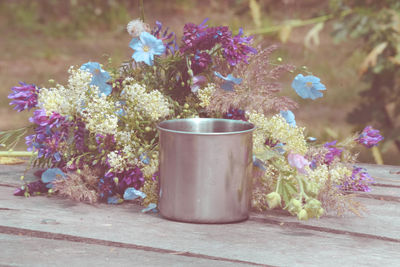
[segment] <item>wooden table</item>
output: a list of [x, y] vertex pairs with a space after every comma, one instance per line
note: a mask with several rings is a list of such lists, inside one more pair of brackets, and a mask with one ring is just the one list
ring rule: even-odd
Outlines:
[[[363, 193], [357, 198], [368, 208], [368, 212], [362, 218], [349, 214], [344, 217], [325, 216], [319, 220], [299, 221], [295, 218], [278, 211], [251, 214], [250, 219], [240, 223], [215, 225], [181, 223], [163, 219], [157, 214], [143, 214], [140, 207], [134, 204], [125, 203], [117, 206], [103, 204], [93, 205], [75, 202], [55, 196], [50, 197], [39, 196], [28, 199], [13, 196], [14, 187], [21, 185], [19, 178], [25, 167], [20, 165], [8, 166], [0, 165], [0, 266], [136, 266], [239, 266], [243, 265], [280, 266], [400, 266], [400, 167], [367, 165], [363, 164], [377, 181], [371, 193]], [[33, 179], [32, 175], [28, 175], [27, 179]]]

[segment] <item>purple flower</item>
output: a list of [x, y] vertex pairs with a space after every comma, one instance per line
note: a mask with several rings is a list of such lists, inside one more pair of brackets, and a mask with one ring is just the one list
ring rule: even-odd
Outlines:
[[57, 164], [61, 163], [62, 158], [59, 152], [59, 144], [66, 141], [69, 135], [69, 130], [72, 124], [66, 117], [64, 117], [57, 113], [52, 113], [51, 116], [46, 116], [45, 110], [38, 109], [40, 110], [35, 110], [34, 115], [30, 120], [31, 122], [36, 124], [35, 133], [32, 135], [26, 137], [26, 143], [28, 147], [28, 151], [38, 151], [38, 158], [50, 158], [53, 160], [53, 164]]
[[78, 152], [88, 152], [89, 149], [85, 143], [85, 138], [89, 135], [89, 131], [86, 129], [85, 124], [80, 118], [76, 118], [75, 121], [74, 134], [75, 148], [76, 148]]
[[[130, 169], [120, 172], [107, 172], [104, 177], [105, 178], [100, 179], [99, 186], [99, 190], [101, 199], [107, 199], [108, 197], [116, 195], [116, 194], [123, 195], [126, 189], [132, 187], [138, 190], [143, 186], [145, 179], [139, 167], [135, 166]], [[113, 179], [117, 178], [117, 184]]]
[[43, 109], [38, 109], [34, 111], [33, 117], [29, 118], [29, 121], [32, 123], [36, 124], [40, 126], [43, 126], [47, 125], [48, 121], [48, 116], [47, 118], [46, 111]]
[[110, 197], [114, 196], [114, 195], [116, 191], [116, 184], [114, 180], [113, 181], [114, 176], [112, 175], [105, 176], [99, 180], [98, 186], [98, 190], [100, 199], [104, 201], [108, 199]]
[[371, 190], [372, 189], [368, 186], [376, 181], [368, 174], [364, 168], [356, 167], [354, 167], [351, 176], [346, 178], [344, 182], [339, 186], [340, 189], [344, 191], [353, 191], [370, 192]]
[[168, 33], [169, 28], [167, 27], [163, 32], [162, 27], [162, 23], [158, 21], [156, 21], [156, 25], [152, 31], [151, 30], [151, 34], [155, 36], [157, 38], [162, 40], [166, 48], [165, 54], [169, 54], [167, 53], [175, 54], [175, 52], [179, 49], [177, 44], [176, 37], [175, 33], [173, 32]]
[[248, 63], [248, 58], [250, 53], [254, 54], [258, 51], [250, 46], [253, 37], [242, 37], [243, 33], [243, 29], [240, 27], [238, 35], [237, 35], [230, 39], [228, 38], [222, 41], [223, 52], [224, 56], [227, 60], [230, 65], [233, 66], [237, 65], [239, 62], [243, 62]]
[[182, 39], [182, 45], [179, 50], [183, 53], [188, 52], [194, 52], [197, 50], [204, 50], [211, 49], [216, 43], [218, 39], [211, 39], [211, 43], [209, 40], [208, 41], [209, 37], [207, 33], [207, 25], [204, 25], [208, 19], [205, 19], [200, 25], [196, 25], [192, 23], [187, 23], [184, 27], [184, 31]]
[[227, 112], [223, 114], [223, 118], [228, 119], [238, 120], [247, 121], [247, 119], [245, 115], [245, 111], [240, 109], [230, 108], [229, 108], [228, 112]]
[[10, 102], [10, 105], [15, 105], [14, 110], [16, 110], [20, 112], [27, 109], [29, 110], [32, 108], [37, 106], [37, 102], [38, 94], [39, 89], [34, 85], [32, 84], [27, 84], [23, 82], [19, 82], [21, 86], [17, 86], [13, 87], [12, 88], [13, 93], [12, 93], [7, 97], [14, 100]]
[[194, 75], [196, 75], [200, 73], [209, 66], [212, 62], [211, 56], [206, 52], [195, 51], [197, 52], [191, 60], [192, 68]]
[[328, 149], [328, 153], [325, 154], [324, 164], [330, 165], [333, 162], [335, 158], [340, 158], [343, 151], [343, 149], [340, 149], [336, 147], [335, 146], [337, 142], [337, 140], [330, 142], [324, 144], [324, 148], [326, 148]]
[[380, 141], [384, 139], [380, 134], [379, 130], [373, 129], [372, 126], [366, 126], [363, 131], [359, 136], [359, 137], [355, 139], [355, 141], [369, 148], [370, 148], [377, 145]]
[[17, 196], [24, 196], [26, 192], [27, 193], [31, 195], [35, 193], [47, 193], [49, 189], [46, 187], [46, 183], [44, 183], [40, 180], [39, 180], [32, 182], [21, 187], [22, 188], [18, 188], [14, 191], [14, 195]]

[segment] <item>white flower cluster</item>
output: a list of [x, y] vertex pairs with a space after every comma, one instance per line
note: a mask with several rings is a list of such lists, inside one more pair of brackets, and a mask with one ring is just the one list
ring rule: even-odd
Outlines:
[[48, 115], [52, 113], [52, 112], [56, 112], [63, 116], [72, 115], [72, 116], [81, 111], [83, 103], [84, 103], [87, 97], [87, 93], [93, 86], [90, 85], [92, 77], [91, 73], [79, 69], [75, 69], [71, 66], [69, 70], [70, 75], [68, 81], [68, 86], [66, 87], [58, 84], [53, 88], [41, 88], [39, 92], [38, 102], [40, 107], [45, 109]]
[[84, 119], [86, 123], [86, 128], [91, 132], [104, 135], [109, 134], [115, 134], [117, 130], [118, 124], [118, 117], [116, 113], [115, 102], [107, 101], [107, 97], [102, 93], [99, 97], [99, 92], [97, 87], [92, 89], [91, 99], [87, 101], [85, 107], [82, 111], [81, 114]]
[[138, 113], [143, 116], [149, 118], [153, 121], [156, 121], [169, 115], [170, 111], [168, 101], [160, 91], [154, 90], [149, 93], [146, 92], [146, 88], [133, 80], [129, 78], [125, 80], [126, 85], [127, 84], [124, 88], [122, 97], [123, 96], [127, 103], [127, 115]]
[[267, 138], [270, 137], [275, 141], [277, 140], [285, 145], [285, 150], [289, 151], [303, 155], [307, 152], [307, 146], [306, 141], [304, 137], [304, 127], [290, 126], [283, 117], [279, 114], [273, 116], [272, 118], [268, 119], [262, 114], [255, 112], [246, 112], [250, 122], [257, 126], [254, 135], [254, 147], [262, 146]]
[[201, 102], [200, 101], [199, 105], [204, 108], [210, 105], [210, 101], [213, 94], [216, 90], [216, 85], [213, 83], [209, 83], [205, 88], [201, 89], [198, 90], [197, 95], [197, 96]]

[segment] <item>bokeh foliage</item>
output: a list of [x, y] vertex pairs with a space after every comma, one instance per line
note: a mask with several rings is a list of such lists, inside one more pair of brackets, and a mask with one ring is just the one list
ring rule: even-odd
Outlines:
[[336, 20], [333, 26], [333, 35], [336, 41], [341, 42], [350, 39], [360, 40], [358, 49], [365, 53], [366, 56], [359, 68], [359, 77], [369, 84], [369, 88], [361, 92], [361, 98], [355, 109], [348, 115], [349, 122], [360, 125], [372, 123], [381, 129], [384, 132], [386, 148], [394, 142], [400, 152], [400, 80], [399, 76], [400, 72], [400, 2], [395, 0], [375, 1], [353, 0], [331, 0], [331, 10], [336, 14], [348, 10], [348, 15]]

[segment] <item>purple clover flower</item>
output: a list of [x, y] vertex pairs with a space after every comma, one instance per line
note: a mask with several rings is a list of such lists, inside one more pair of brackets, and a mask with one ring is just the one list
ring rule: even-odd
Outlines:
[[69, 135], [69, 129], [72, 124], [66, 117], [64, 117], [57, 113], [52, 112], [51, 116], [47, 116], [43, 109], [39, 109], [34, 111], [34, 116], [30, 118], [31, 122], [37, 125], [35, 129], [35, 134], [26, 137], [26, 143], [28, 147], [28, 151], [38, 151], [38, 158], [51, 158], [54, 164], [60, 163], [61, 159], [61, 156], [59, 152], [59, 144], [67, 140]]
[[366, 126], [363, 131], [359, 136], [359, 137], [354, 140], [357, 142], [363, 145], [368, 148], [370, 148], [377, 145], [380, 141], [384, 139], [383, 136], [380, 135], [380, 131], [376, 129], [372, 128], [372, 126]]
[[14, 195], [17, 196], [24, 196], [26, 192], [31, 195], [35, 193], [47, 193], [49, 189], [45, 186], [48, 184], [42, 182], [41, 180], [37, 180], [37, 181], [32, 182], [21, 187], [22, 188], [18, 188], [14, 191]]
[[248, 63], [248, 58], [250, 53], [256, 54], [258, 51], [250, 46], [253, 37], [242, 37], [243, 33], [243, 29], [240, 27], [238, 35], [234, 36], [233, 38], [224, 40], [222, 43], [224, 57], [225, 57], [230, 65], [234, 66], [241, 62]]
[[[145, 179], [142, 172], [139, 167], [136, 166], [121, 172], [107, 172], [103, 178], [100, 181], [98, 187], [101, 200], [105, 200], [112, 196], [118, 194], [122, 196], [127, 188], [132, 187], [138, 190], [144, 185]], [[118, 183], [114, 182], [114, 178], [118, 178]]]
[[343, 149], [340, 149], [335, 146], [337, 142], [337, 140], [333, 140], [335, 141], [329, 142], [324, 144], [324, 148], [326, 148], [328, 149], [328, 153], [325, 154], [324, 164], [330, 165], [333, 162], [335, 158], [340, 158], [343, 151]]
[[201, 24], [197, 25], [192, 23], [188, 23], [184, 25], [184, 30], [182, 40], [183, 45], [179, 48], [182, 53], [189, 52], [194, 52], [197, 50], [205, 50], [210, 49], [216, 44], [217, 40], [214, 38], [210, 39], [210, 37], [207, 33], [207, 25], [205, 25], [208, 19], [205, 19]]
[[78, 119], [75, 119], [75, 126], [74, 133], [75, 147], [77, 150], [77, 152], [88, 152], [89, 150], [86, 144], [85, 143], [85, 138], [89, 135], [89, 131], [86, 129], [85, 124], [80, 118], [76, 118]]
[[369, 186], [370, 184], [375, 183], [374, 179], [368, 174], [364, 168], [357, 167], [353, 167], [352, 175], [345, 180], [339, 187], [341, 190], [346, 191], [354, 191], [369, 192], [372, 190]]
[[212, 59], [208, 52], [200, 52], [199, 49], [191, 60], [192, 68], [194, 75], [196, 75], [200, 73], [205, 69], [212, 63]]
[[104, 201], [107, 201], [108, 198], [114, 196], [116, 191], [116, 184], [114, 180], [113, 181], [114, 176], [110, 175], [102, 177], [104, 178], [99, 179], [98, 187], [98, 191], [100, 199]]
[[21, 86], [16, 86], [11, 89], [13, 92], [8, 97], [8, 98], [14, 100], [10, 102], [10, 105], [15, 105], [14, 110], [16, 110], [20, 112], [27, 109], [29, 110], [32, 108], [37, 106], [37, 102], [38, 94], [39, 89], [34, 85], [32, 84], [27, 84], [23, 82], [19, 82]]

